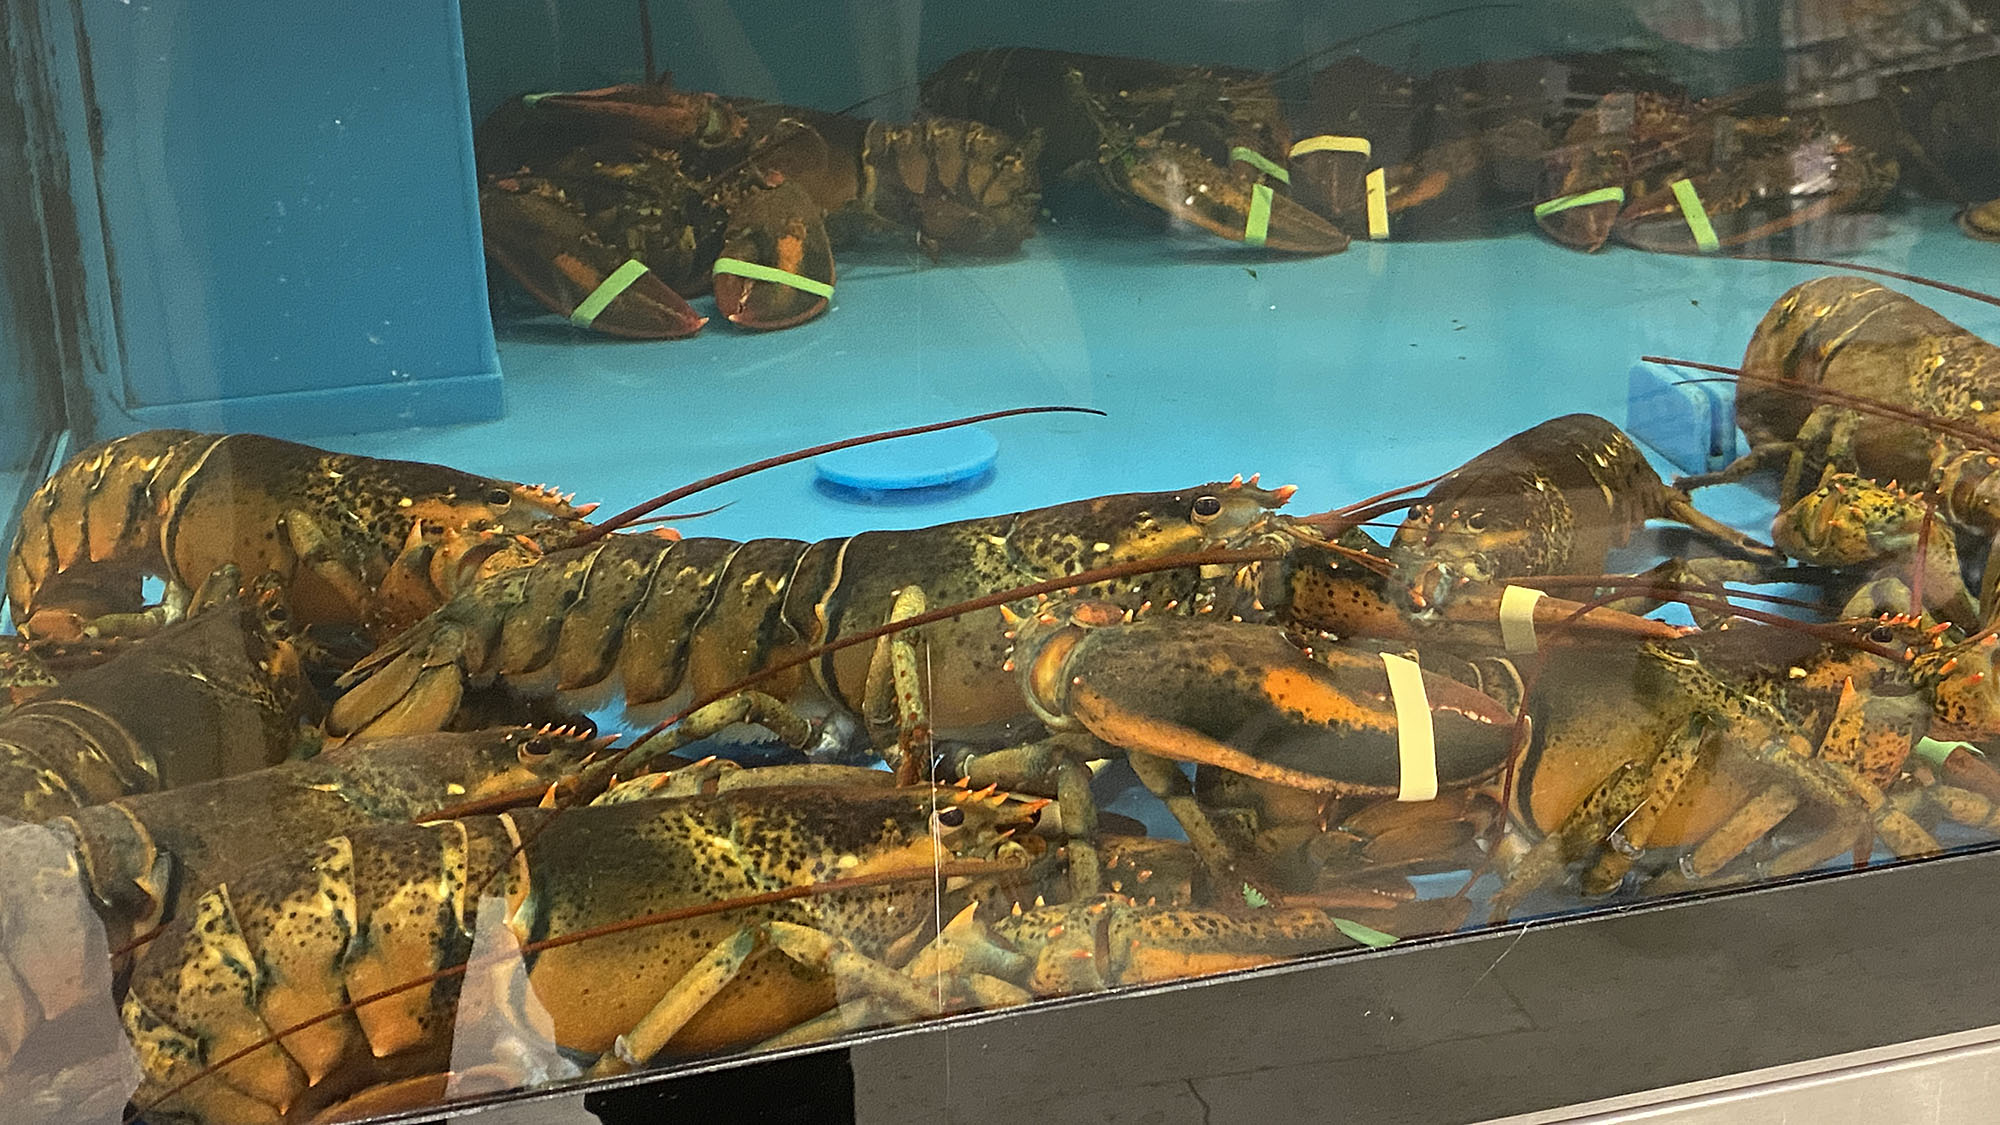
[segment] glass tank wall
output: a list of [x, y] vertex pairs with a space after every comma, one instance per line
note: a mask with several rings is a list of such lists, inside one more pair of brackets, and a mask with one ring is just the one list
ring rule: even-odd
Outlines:
[[[21, 508], [7, 565], [9, 711], [1, 716], [0, 1073], [37, 1119], [255, 1122], [391, 1112], [1310, 957], [1361, 955], [1509, 923], [1985, 847], [2000, 833], [2000, 677], [1993, 676], [2000, 316], [1990, 297], [2000, 219], [2000, 12], [1969, 0], [1503, 3], [1421, 9], [1280, 0], [991, 6], [544, 0], [300, 13], [244, 4], [61, 5], [10, 8], [8, 126], [30, 153], [0, 223], [11, 342], [0, 465], [32, 483], [59, 432], [71, 453]], [[839, 440], [917, 427], [929, 432], [830, 451]]]

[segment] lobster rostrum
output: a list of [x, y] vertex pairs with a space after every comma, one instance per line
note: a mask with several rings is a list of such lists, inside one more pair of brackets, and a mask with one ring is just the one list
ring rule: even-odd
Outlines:
[[[7, 593], [16, 623], [31, 639], [61, 641], [143, 629], [178, 616], [191, 589], [225, 563], [252, 579], [268, 572], [279, 575], [296, 625], [355, 626], [384, 636], [452, 593], [460, 576], [528, 554], [578, 531], [594, 505], [576, 506], [550, 489], [482, 477], [434, 464], [352, 456], [253, 434], [218, 435], [154, 429], [90, 447], [69, 460], [27, 501], [8, 561]], [[143, 578], [164, 578], [168, 600], [141, 619]]]
[[835, 278], [832, 245], [878, 229], [911, 230], [927, 252], [1010, 254], [1030, 235], [1039, 194], [1033, 136], [1024, 142], [974, 122], [934, 116], [899, 124], [673, 88], [667, 79], [585, 92], [529, 95], [500, 107], [480, 128], [481, 208], [488, 253], [544, 306], [596, 331], [639, 339], [689, 336], [705, 323], [683, 298], [713, 290], [721, 315], [744, 328], [773, 329], [795, 325], [826, 310]]
[[[212, 889], [138, 957], [123, 1014], [147, 1077], [134, 1100], [149, 1120], [236, 1123], [306, 1120], [334, 1105], [348, 1112], [429, 1104], [451, 1089], [455, 1029], [473, 1004], [498, 1005], [513, 1028], [545, 1027], [550, 1053], [599, 1058], [601, 1071], [754, 1043], [839, 1004], [847, 964], [916, 947], [940, 906], [954, 912], [984, 878], [949, 877], [938, 901], [936, 880], [960, 861], [989, 861], [999, 875], [1016, 870], [1035, 842], [1014, 837], [1032, 824], [1040, 804], [959, 788], [856, 791], [785, 787], [604, 806], [355, 830]], [[496, 964], [526, 975], [494, 995], [481, 995], [476, 985]], [[889, 995], [934, 1011], [935, 993], [912, 986]], [[331, 1017], [273, 1039], [273, 1033], [327, 1012]], [[537, 1016], [513, 1007], [525, 997], [542, 1010]], [[679, 920], [632, 925], [667, 911]]]
[[968, 52], [951, 59], [924, 79], [922, 99], [928, 109], [1042, 135], [1041, 164], [1044, 180], [1089, 175], [1117, 197], [1134, 200], [1224, 238], [1287, 252], [1326, 255], [1344, 250], [1349, 239], [1338, 228], [1291, 197], [1283, 178], [1264, 169], [1283, 168], [1291, 140], [1268, 75], [1233, 68], [1176, 66], [1147, 60], [1024, 48], [996, 48]]
[[[1293, 489], [1260, 489], [1252, 478], [1173, 492], [1123, 494], [912, 531], [875, 531], [826, 541], [685, 539], [613, 536], [480, 582], [358, 665], [343, 681], [349, 690], [332, 708], [328, 728], [342, 735], [439, 729], [451, 721], [468, 687], [500, 680], [521, 693], [618, 691], [631, 708], [729, 684], [789, 653], [940, 605], [1113, 563], [1247, 541]], [[1007, 658], [997, 613], [983, 613], [922, 630], [932, 669], [928, 725], [946, 734], [1022, 717], [1023, 704], [999, 670]], [[907, 735], [915, 719], [904, 686], [916, 673], [909, 637], [872, 653], [851, 649], [784, 674], [767, 691], [782, 699]], [[1116, 593], [1120, 602], [1191, 600], [1199, 591], [1198, 573], [1150, 575]]]

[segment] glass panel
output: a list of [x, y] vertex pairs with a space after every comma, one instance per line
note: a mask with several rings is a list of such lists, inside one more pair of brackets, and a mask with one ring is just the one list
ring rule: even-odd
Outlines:
[[[1149, 984], [1992, 844], [2000, 822], [1992, 568], [1999, 315], [1986, 295], [2000, 223], [2000, 46], [1988, 17], [1951, 1], [1473, 5], [1385, 19], [1376, 6], [1216, 0], [1181, 5], [647, 2], [381, 6], [365, 15], [161, 1], [129, 11], [10, 9], [10, 51], [55, 76], [5, 106], [68, 172], [0, 223], [23, 403], [71, 402], [76, 452], [36, 494], [9, 558], [11, 704], [0, 718], [0, 815], [14, 822], [0, 921], [0, 1085], [57, 1103], [125, 1087], [147, 1121], [361, 1117]], [[59, 427], [53, 406], [22, 405], [0, 442], [27, 451]], [[49, 360], [31, 313], [68, 302], [79, 345]], [[56, 947], [112, 972], [88, 987]]]

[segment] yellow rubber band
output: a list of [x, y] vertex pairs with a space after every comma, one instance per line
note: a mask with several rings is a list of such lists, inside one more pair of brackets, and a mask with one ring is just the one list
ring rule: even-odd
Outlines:
[[1382, 653], [1397, 718], [1400, 767], [1400, 779], [1397, 800], [1403, 802], [1434, 800], [1438, 792], [1437, 757], [1432, 715], [1419, 666], [1406, 658], [1389, 653]]
[[1560, 211], [1606, 202], [1624, 203], [1625, 193], [1623, 187], [1613, 186], [1551, 199], [1536, 205], [1533, 209], [1533, 215], [1537, 220]]
[[1255, 150], [1240, 145], [1231, 149], [1230, 158], [1232, 162], [1240, 161], [1250, 164], [1261, 172], [1284, 183], [1290, 184], [1289, 171]]
[[1367, 219], [1370, 238], [1374, 240], [1386, 239], [1389, 235], [1389, 226], [1386, 202], [1386, 178], [1384, 169], [1378, 168], [1367, 173], [1365, 180]]
[[1699, 251], [1703, 253], [1715, 253], [1719, 248], [1719, 240], [1692, 181], [1680, 178], [1669, 185], [1679, 203], [1683, 215]]
[[607, 276], [567, 317], [571, 323], [582, 328], [589, 328], [603, 311], [639, 278], [648, 272], [647, 267], [636, 259], [629, 259]]
[[833, 286], [798, 274], [765, 265], [731, 257], [721, 257], [716, 260], [712, 268], [714, 273], [727, 274], [785, 285], [803, 292], [823, 298], [830, 298], [835, 290]]
[[1360, 154], [1364, 159], [1372, 158], [1372, 145], [1366, 138], [1323, 134], [1303, 139], [1293, 145], [1288, 154], [1293, 157], [1316, 152], [1351, 152]]
[[1534, 623], [1534, 607], [1546, 595], [1541, 590], [1512, 585], [1504, 587], [1499, 605], [1498, 614], [1504, 649], [1511, 654], [1532, 654], [1539, 649]]
[[1261, 183], [1253, 186], [1251, 207], [1247, 218], [1244, 239], [1246, 246], [1263, 247], [1267, 240], [1273, 191], [1269, 186]]

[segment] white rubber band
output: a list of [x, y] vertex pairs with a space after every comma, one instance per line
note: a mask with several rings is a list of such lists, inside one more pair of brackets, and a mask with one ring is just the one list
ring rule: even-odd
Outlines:
[[1400, 764], [1400, 779], [1397, 800], [1405, 802], [1432, 800], [1438, 793], [1437, 758], [1432, 716], [1419, 665], [1405, 658], [1389, 653], [1382, 653], [1397, 717]]
[[1545, 595], [1544, 591], [1510, 584], [1503, 589], [1498, 612], [1503, 646], [1509, 654], [1532, 654], [1539, 650], [1534, 623], [1534, 608]]

